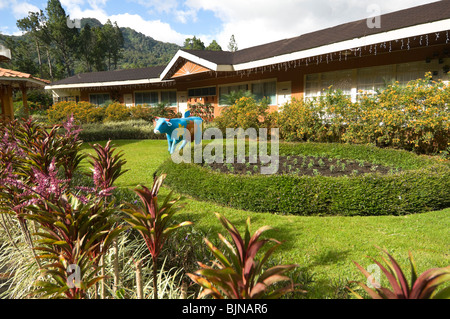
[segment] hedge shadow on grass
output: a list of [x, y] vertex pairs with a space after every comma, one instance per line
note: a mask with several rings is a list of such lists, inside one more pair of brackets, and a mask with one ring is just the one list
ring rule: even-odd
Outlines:
[[168, 173], [164, 184], [179, 193], [188, 195], [198, 200], [209, 201], [230, 207], [251, 211], [301, 215], [346, 216], [357, 216], [404, 215], [442, 209], [450, 206], [450, 165], [428, 157], [418, 156], [407, 151], [386, 150], [366, 145], [318, 144], [314, 143], [284, 144], [280, 144], [280, 154], [295, 154], [324, 155], [334, 157], [365, 160], [393, 167], [401, 167], [402, 171], [394, 174], [384, 175], [374, 173], [357, 176], [327, 177], [323, 176], [267, 175], [242, 176], [215, 172], [195, 164], [175, 164], [170, 158], [158, 168], [158, 173]]

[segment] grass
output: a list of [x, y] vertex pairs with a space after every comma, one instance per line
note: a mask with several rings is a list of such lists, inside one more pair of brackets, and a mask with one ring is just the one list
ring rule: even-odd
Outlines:
[[[365, 267], [374, 263], [365, 256], [379, 257], [380, 253], [375, 246], [386, 248], [409, 273], [408, 251], [411, 251], [415, 259], [420, 273], [430, 268], [448, 266], [450, 262], [449, 246], [450, 238], [450, 208], [440, 211], [403, 216], [347, 217], [309, 217], [249, 212], [225, 207], [208, 202], [201, 202], [186, 197], [182, 202], [186, 204], [178, 218], [192, 221], [195, 227], [215, 239], [217, 238], [217, 232], [225, 233], [213, 212], [221, 212], [243, 232], [247, 216], [251, 217], [253, 231], [264, 224], [275, 228], [267, 233], [267, 237], [273, 237], [284, 242], [274, 258], [282, 263], [297, 263], [301, 271], [312, 276], [313, 282], [307, 286], [309, 298], [342, 298], [346, 281], [355, 280], [365, 281], [363, 275], [357, 270], [352, 261], [356, 261]], [[167, 151], [167, 142], [151, 140], [131, 141], [124, 140], [113, 142], [124, 153], [124, 157], [127, 161], [126, 168], [130, 170], [118, 179], [117, 187], [134, 188], [140, 184], [150, 186], [153, 179], [152, 175], [159, 165], [170, 156]], [[161, 191], [162, 195], [167, 194], [168, 190], [163, 187]], [[86, 144], [84, 152], [91, 152]], [[85, 161], [82, 165], [86, 170], [88, 166]]]

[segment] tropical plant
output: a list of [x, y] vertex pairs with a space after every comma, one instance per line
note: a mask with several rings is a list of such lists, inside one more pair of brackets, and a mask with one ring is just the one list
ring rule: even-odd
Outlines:
[[[230, 221], [220, 214], [216, 213], [217, 217], [232, 238], [233, 245], [222, 235], [219, 232], [219, 238], [225, 245], [226, 254], [222, 252], [216, 247], [206, 238], [204, 240], [206, 244], [217, 259], [213, 264], [216, 268], [197, 262], [201, 268], [194, 273], [187, 274], [194, 282], [200, 285], [203, 289], [198, 298], [207, 296], [211, 296], [216, 299], [242, 299], [277, 298], [287, 293], [295, 290], [293, 283], [282, 288], [274, 289], [267, 289], [272, 285], [279, 282], [291, 280], [284, 273], [298, 266], [296, 265], [281, 265], [272, 267], [266, 270], [262, 268], [275, 250], [281, 243], [274, 239], [260, 239], [261, 235], [271, 227], [265, 226], [260, 228], [252, 236], [250, 233], [250, 219], [247, 219], [245, 234], [243, 239], [235, 226]], [[256, 258], [256, 256], [263, 246], [270, 242], [276, 243], [265, 252], [261, 258]]]
[[[36, 234], [40, 239], [36, 242], [41, 245], [34, 249], [44, 252], [36, 257], [45, 262], [41, 268], [41, 275], [44, 279], [38, 280], [35, 285], [39, 287], [34, 293], [40, 297], [79, 299], [86, 298], [88, 289], [103, 278], [98, 275], [97, 262], [106, 252], [113, 241], [126, 228], [122, 226], [116, 227], [110, 218], [114, 211], [112, 203], [105, 207], [103, 201], [88, 197], [85, 203], [72, 194], [62, 195], [57, 205], [49, 202], [36, 205], [23, 217], [35, 221], [40, 225], [40, 229]], [[53, 280], [46, 280], [46, 276]]]
[[126, 164], [126, 160], [122, 159], [123, 153], [121, 152], [114, 154], [117, 149], [111, 146], [111, 141], [109, 140], [104, 147], [98, 143], [91, 146], [96, 151], [96, 156], [89, 155], [90, 159], [89, 163], [92, 165], [92, 177], [96, 188], [100, 195], [107, 197], [114, 188], [113, 185], [116, 180], [128, 170], [123, 170], [122, 167]]
[[138, 231], [143, 238], [151, 255], [153, 264], [153, 287], [154, 299], [158, 299], [158, 278], [157, 274], [158, 266], [158, 258], [162, 250], [165, 243], [171, 234], [180, 227], [193, 224], [188, 221], [177, 224], [173, 223], [173, 216], [180, 208], [180, 206], [176, 207], [174, 206], [180, 198], [172, 200], [172, 192], [167, 196], [162, 204], [158, 206], [158, 192], [166, 176], [165, 173], [154, 179], [152, 190], [142, 185], [142, 189], [134, 189], [142, 204], [140, 207], [133, 204], [128, 203], [123, 210], [129, 217], [125, 219], [132, 227]]
[[[442, 268], [435, 268], [427, 270], [418, 276], [417, 268], [411, 252], [409, 252], [409, 258], [411, 269], [411, 278], [409, 282], [400, 266], [394, 258], [385, 250], [384, 251], [388, 258], [382, 257], [382, 259], [387, 266], [387, 269], [379, 262], [373, 258], [371, 258], [386, 276], [390, 284], [391, 288], [382, 287], [380, 283], [375, 280], [372, 275], [359, 264], [354, 262], [358, 269], [364, 274], [367, 279], [371, 281], [372, 288], [361, 282], [355, 282], [365, 290], [372, 299], [446, 299], [450, 298], [450, 285], [436, 293], [438, 286], [450, 282], [450, 266]], [[364, 298], [352, 289], [348, 288], [357, 298], [362, 299]]]

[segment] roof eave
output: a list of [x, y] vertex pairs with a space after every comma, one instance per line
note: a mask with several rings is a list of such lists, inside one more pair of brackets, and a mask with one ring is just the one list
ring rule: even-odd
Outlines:
[[169, 73], [179, 59], [183, 58], [197, 64], [216, 72], [225, 71], [234, 71], [233, 65], [221, 65], [199, 57], [191, 53], [181, 50], [179, 50], [171, 60], [162, 73], [161, 72], [160, 79], [162, 80], [166, 79]]
[[307, 58], [329, 53], [342, 51], [369, 45], [397, 40], [405, 38], [449, 30], [450, 19], [446, 19], [444, 20], [436, 21], [432, 22], [389, 31], [383, 32], [339, 42], [321, 46], [309, 49], [281, 55], [254, 61], [247, 62], [234, 65], [234, 70], [238, 71], [291, 61]]
[[45, 87], [46, 90], [65, 89], [76, 89], [96, 87], [111, 86], [119, 86], [134, 85], [151, 84], [172, 82], [174, 81], [162, 81], [158, 78], [154, 78], [150, 79], [131, 80], [123, 81], [101, 82], [89, 83], [67, 84], [49, 85]]

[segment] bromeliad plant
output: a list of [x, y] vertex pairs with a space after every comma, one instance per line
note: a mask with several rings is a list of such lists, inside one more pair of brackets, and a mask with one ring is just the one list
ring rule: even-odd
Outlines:
[[144, 186], [140, 189], [134, 189], [143, 204], [139, 207], [130, 203], [122, 210], [129, 216], [125, 220], [135, 229], [141, 234], [152, 257], [153, 269], [154, 300], [158, 298], [158, 283], [157, 281], [158, 259], [166, 241], [173, 232], [179, 228], [185, 226], [193, 224], [187, 221], [177, 224], [173, 224], [173, 215], [181, 208], [174, 206], [180, 199], [171, 200], [172, 191], [160, 206], [158, 203], [158, 192], [166, 176], [164, 173], [157, 178], [156, 176], [151, 190]]
[[[446, 299], [450, 298], [450, 286], [447, 287], [436, 293], [438, 286], [450, 282], [450, 266], [442, 268], [437, 268], [429, 269], [418, 276], [417, 268], [411, 253], [409, 253], [409, 258], [411, 269], [411, 278], [409, 283], [403, 271], [395, 259], [385, 250], [384, 251], [388, 258], [382, 257], [382, 259], [387, 266], [387, 268], [373, 258], [371, 258], [386, 276], [390, 284], [391, 288], [382, 287], [380, 283], [376, 282], [371, 274], [360, 265], [354, 262], [358, 269], [364, 274], [367, 279], [372, 281], [372, 288], [361, 282], [355, 282], [363, 288], [372, 299]], [[346, 288], [359, 299], [363, 299], [363, 297], [352, 289], [348, 287]]]
[[111, 204], [105, 206], [103, 200], [88, 198], [84, 204], [79, 198], [70, 194], [63, 194], [57, 204], [48, 203], [36, 205], [24, 217], [28, 219], [36, 221], [41, 227], [35, 235], [39, 238], [37, 242], [39, 246], [34, 249], [43, 253], [36, 257], [44, 262], [41, 271], [42, 280], [38, 280], [35, 285], [39, 288], [33, 293], [42, 298], [57, 298], [82, 299], [87, 297], [88, 289], [104, 278], [98, 275], [98, 270], [95, 266], [117, 236], [127, 228], [120, 226], [115, 226], [111, 221], [111, 215], [115, 212]]
[[[200, 285], [203, 289], [198, 298], [207, 296], [211, 296], [216, 299], [270, 299], [278, 298], [287, 293], [295, 290], [292, 280], [283, 274], [293, 269], [298, 265], [280, 265], [264, 270], [263, 267], [273, 253], [282, 243], [274, 239], [260, 239], [261, 235], [271, 227], [265, 226], [260, 228], [252, 236], [250, 233], [250, 219], [247, 219], [245, 234], [243, 239], [233, 224], [232, 224], [223, 216], [217, 213], [215, 214], [230, 235], [233, 242], [233, 246], [223, 235], [219, 234], [219, 238], [225, 245], [226, 254], [222, 252], [211, 243], [208, 239], [204, 239], [206, 244], [217, 259], [213, 264], [216, 268], [210, 267], [198, 261], [200, 268], [196, 273], [187, 275], [195, 282]], [[256, 257], [261, 248], [269, 242], [276, 243], [264, 253], [260, 259]], [[276, 289], [270, 287], [275, 283], [291, 280], [290, 285]]]
[[97, 156], [90, 155], [91, 160], [89, 162], [92, 166], [92, 177], [97, 191], [103, 196], [109, 196], [111, 192], [115, 187], [113, 185], [116, 180], [128, 170], [124, 170], [123, 167], [126, 163], [126, 161], [122, 159], [123, 153], [121, 152], [114, 154], [117, 149], [111, 146], [111, 142], [110, 139], [104, 147], [99, 144], [95, 144], [91, 147], [96, 151]]

